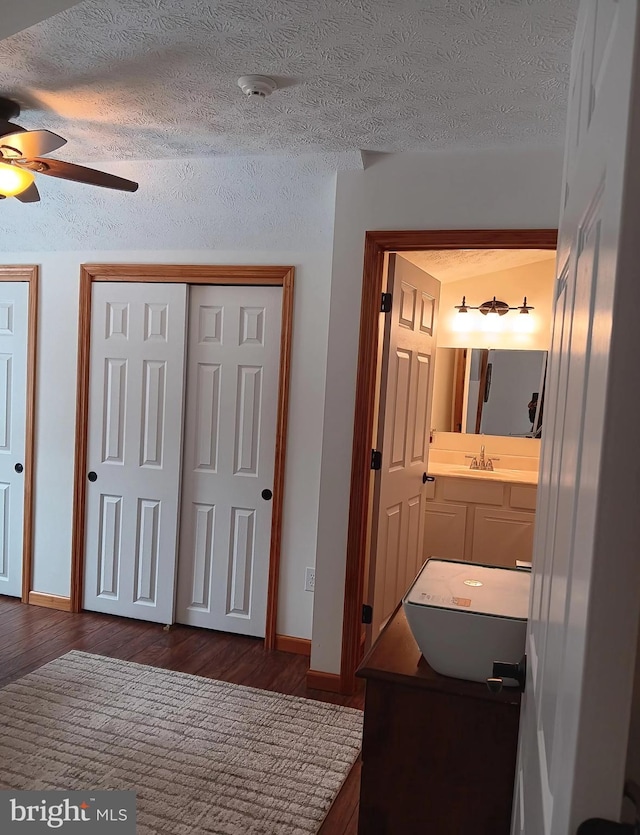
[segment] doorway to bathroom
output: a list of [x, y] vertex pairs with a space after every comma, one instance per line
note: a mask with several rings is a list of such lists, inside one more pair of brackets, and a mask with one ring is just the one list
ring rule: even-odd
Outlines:
[[[459, 306], [478, 307], [485, 301], [503, 301], [497, 293], [480, 298], [490, 280], [495, 282], [502, 267], [514, 277], [506, 302], [509, 307], [535, 306], [532, 298], [517, 299], [523, 284], [515, 273], [544, 263], [551, 276], [555, 265], [556, 230], [466, 230], [458, 231], [420, 231], [370, 232], [366, 234], [353, 449], [341, 673], [341, 689], [350, 691], [355, 683], [355, 671], [366, 645], [371, 644], [401, 598], [404, 589], [422, 563], [424, 511], [431, 486], [428, 471], [428, 449], [438, 449], [438, 456], [446, 458], [452, 443], [462, 451], [480, 449], [479, 437], [461, 433], [451, 442], [453, 407], [447, 408], [439, 393], [455, 374], [455, 367], [438, 376], [437, 348], [466, 348], [465, 366], [457, 355], [458, 382], [454, 384], [453, 399], [466, 400], [466, 414], [472, 414], [471, 394], [462, 392], [461, 373], [470, 366], [474, 328], [463, 329]], [[407, 306], [417, 274], [402, 278], [388, 299], [388, 284], [396, 281], [397, 266], [410, 267], [440, 282], [439, 316], [434, 318], [432, 347], [416, 347], [416, 355], [429, 356], [428, 382], [423, 381], [420, 421], [415, 419], [418, 397], [410, 379], [411, 361], [407, 350], [392, 342], [392, 324], [384, 325], [389, 313], [380, 312], [386, 306], [399, 327], [408, 330]], [[415, 481], [399, 501], [385, 502], [385, 482], [413, 458], [421, 466], [411, 476]], [[484, 264], [486, 280], [478, 283], [467, 300], [456, 297], [474, 277], [470, 264], [474, 259]], [[491, 336], [492, 347], [505, 347], [509, 340], [499, 331]], [[531, 536], [532, 528], [523, 520], [519, 536]], [[521, 346], [538, 344], [531, 334], [520, 340]], [[472, 525], [462, 535], [463, 545], [474, 534]], [[426, 439], [424, 456], [420, 457], [420, 431]], [[436, 419], [449, 428], [439, 430], [432, 422]], [[411, 551], [411, 542], [419, 542], [420, 552]], [[516, 446], [532, 439], [512, 438]], [[543, 305], [550, 303], [552, 281]], [[492, 269], [488, 267], [491, 254], [497, 258]], [[477, 313], [477, 323], [491, 318]], [[441, 364], [445, 370], [449, 361], [444, 355]], [[416, 358], [414, 382], [420, 366]], [[507, 524], [514, 520], [506, 516], [501, 520]], [[401, 366], [406, 368], [406, 384]], [[446, 336], [439, 342], [439, 331]]]

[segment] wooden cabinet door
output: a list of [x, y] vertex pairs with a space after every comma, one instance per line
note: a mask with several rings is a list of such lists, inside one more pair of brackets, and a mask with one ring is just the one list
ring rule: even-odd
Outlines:
[[535, 516], [533, 512], [506, 510], [487, 507], [476, 507], [474, 513], [474, 522], [471, 555], [471, 561], [514, 568], [517, 560], [531, 561], [532, 557], [534, 524]]
[[467, 512], [467, 506], [446, 502], [438, 502], [430, 501], [426, 503], [425, 520], [425, 530], [423, 542], [423, 561], [431, 557], [438, 557], [448, 559], [464, 559]]

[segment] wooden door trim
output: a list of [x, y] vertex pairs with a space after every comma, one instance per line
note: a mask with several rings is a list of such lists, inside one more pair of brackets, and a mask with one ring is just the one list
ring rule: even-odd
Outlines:
[[488, 349], [484, 349], [482, 354], [480, 368], [480, 377], [479, 382], [478, 399], [476, 411], [475, 430], [476, 434], [480, 434], [480, 430], [484, 405], [484, 399], [486, 390], [488, 371]]
[[283, 288], [277, 421], [276, 432], [273, 501], [265, 635], [265, 647], [272, 650], [275, 646], [281, 549], [288, 415], [293, 319], [294, 266], [220, 266], [198, 265], [112, 264], [81, 265], [79, 303], [75, 467], [74, 476], [74, 511], [72, 532], [71, 611], [80, 612], [83, 595], [85, 525], [86, 521], [86, 492], [87, 446], [89, 411], [89, 364], [91, 317], [91, 288], [93, 283], [109, 281], [227, 285], [278, 286]]
[[22, 593], [22, 603], [28, 603], [32, 585], [33, 563], [33, 531], [34, 485], [35, 421], [37, 343], [38, 318], [38, 289], [39, 267], [35, 265], [0, 266], [0, 282], [28, 282], [27, 362], [25, 442], [24, 483], [23, 526]]
[[355, 672], [361, 656], [360, 632], [364, 582], [365, 552], [369, 520], [368, 516], [371, 440], [374, 428], [380, 298], [383, 288], [383, 267], [385, 253], [419, 250], [459, 249], [557, 249], [557, 229], [498, 230], [424, 230], [374, 231], [365, 233], [364, 260], [355, 405], [345, 579], [340, 685], [342, 693], [352, 693], [356, 687]]

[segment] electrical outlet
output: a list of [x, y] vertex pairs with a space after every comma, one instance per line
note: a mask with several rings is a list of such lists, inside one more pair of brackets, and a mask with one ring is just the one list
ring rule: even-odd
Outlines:
[[315, 588], [315, 568], [307, 567], [305, 577], [305, 591], [314, 592]]

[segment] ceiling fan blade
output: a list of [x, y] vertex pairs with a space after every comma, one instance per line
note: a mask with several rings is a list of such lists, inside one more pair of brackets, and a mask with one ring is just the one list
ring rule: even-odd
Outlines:
[[28, 165], [23, 166], [43, 174], [67, 180], [108, 188], [131, 192], [135, 192], [138, 188], [138, 183], [105, 172], [55, 159], [45, 159], [35, 158], [27, 161]]
[[46, 130], [36, 130], [32, 131], [23, 131], [11, 133], [0, 137], [0, 156], [10, 159], [29, 159], [51, 153], [66, 144], [66, 140], [56, 134]]
[[26, 190], [14, 196], [21, 202], [26, 203], [34, 203], [40, 201], [40, 195], [36, 185], [33, 182]]

